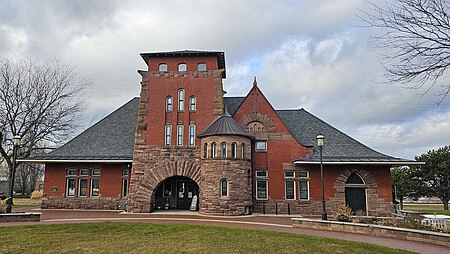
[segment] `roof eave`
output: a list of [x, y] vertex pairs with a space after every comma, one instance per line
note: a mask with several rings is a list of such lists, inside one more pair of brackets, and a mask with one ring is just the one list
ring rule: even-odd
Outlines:
[[[325, 165], [386, 165], [397, 166], [416, 165], [424, 165], [425, 163], [426, 162], [408, 161], [323, 161], [322, 163]], [[294, 161], [293, 164], [298, 165], [319, 165], [321, 161]]]
[[79, 159], [73, 159], [75, 160], [67, 159], [19, 159], [18, 162], [35, 163], [39, 164], [52, 163], [131, 163], [134, 161], [131, 159], [85, 159], [87, 160]]

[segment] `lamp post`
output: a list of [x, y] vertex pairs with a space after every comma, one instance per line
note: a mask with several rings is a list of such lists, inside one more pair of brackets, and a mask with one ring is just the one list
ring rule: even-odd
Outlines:
[[10, 182], [9, 195], [8, 204], [6, 209], [6, 213], [11, 213], [12, 209], [13, 199], [14, 185], [15, 173], [16, 169], [17, 149], [21, 142], [21, 137], [17, 135], [13, 137], [13, 154], [12, 167], [10, 175]]
[[325, 203], [324, 190], [324, 184], [323, 165], [322, 152], [324, 144], [324, 136], [321, 134], [320, 134], [316, 136], [317, 146], [319, 148], [320, 158], [320, 170], [321, 178], [322, 202], [322, 220], [327, 220], [327, 215]]

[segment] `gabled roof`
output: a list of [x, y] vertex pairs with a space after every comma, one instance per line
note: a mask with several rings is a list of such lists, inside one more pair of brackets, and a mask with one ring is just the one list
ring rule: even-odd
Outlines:
[[225, 114], [217, 118], [208, 126], [201, 132], [196, 136], [200, 138], [210, 136], [231, 135], [238, 136], [242, 136], [247, 137], [253, 139], [253, 136], [246, 132], [231, 116], [225, 108]]
[[135, 137], [137, 114], [137, 110], [140, 98], [136, 97], [107, 116], [77, 136], [61, 147], [47, 154], [31, 157], [23, 161], [34, 162], [69, 161], [128, 161], [132, 162]]
[[182, 50], [178, 51], [156, 52], [144, 53], [140, 54], [146, 64], [148, 64], [148, 60], [153, 57], [173, 57], [194, 56], [216, 56], [217, 58], [218, 69], [224, 69], [223, 78], [226, 78], [225, 63], [225, 59], [224, 52], [218, 51], [206, 51], [186, 50]]

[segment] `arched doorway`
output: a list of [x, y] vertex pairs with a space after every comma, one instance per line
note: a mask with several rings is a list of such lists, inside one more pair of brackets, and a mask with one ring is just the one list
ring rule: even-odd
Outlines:
[[197, 197], [196, 211], [198, 209], [199, 193], [199, 187], [197, 183], [193, 180], [187, 177], [181, 176], [174, 176], [166, 179], [161, 182], [156, 189], [154, 193], [153, 200], [153, 210], [189, 210], [194, 196], [198, 196]]
[[345, 183], [345, 200], [346, 204], [351, 208], [354, 215], [359, 215], [366, 216], [367, 214], [366, 186], [364, 181], [359, 174], [353, 171], [347, 179]]

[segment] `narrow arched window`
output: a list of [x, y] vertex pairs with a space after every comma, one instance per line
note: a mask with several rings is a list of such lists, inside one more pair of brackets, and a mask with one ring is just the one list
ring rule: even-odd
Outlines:
[[211, 146], [211, 158], [217, 158], [217, 145], [216, 143], [212, 143]]
[[206, 71], [207, 69], [206, 63], [199, 63], [198, 66], [198, 71]]
[[183, 72], [187, 71], [187, 65], [184, 63], [180, 63], [178, 66], [178, 70], [179, 72]]
[[237, 151], [235, 150], [237, 150], [237, 146], [236, 143], [232, 143], [231, 146], [231, 158], [236, 158]]
[[160, 65], [159, 63], [158, 70], [158, 71], [163, 72], [167, 72], [168, 69], [167, 64], [163, 63], [161, 63]]
[[245, 145], [243, 142], [241, 145], [241, 158], [244, 159], [245, 155]]
[[204, 151], [204, 156], [202, 157], [207, 158], [208, 158], [208, 144], [206, 143], [204, 143], [204, 148], [202, 149], [204, 149], [203, 153]]
[[228, 195], [228, 181], [226, 179], [222, 179], [220, 182], [220, 196], [223, 197], [227, 197]]
[[222, 158], [226, 158], [227, 156], [227, 145], [224, 141], [222, 144], [221, 142], [221, 152]]
[[184, 100], [185, 94], [184, 89], [180, 89], [178, 92], [178, 111], [184, 111]]
[[195, 144], [195, 125], [190, 125], [189, 128], [189, 144], [190, 146], [194, 146]]
[[166, 110], [167, 112], [171, 112], [173, 109], [173, 100], [171, 96], [168, 96], [166, 99]]
[[191, 96], [189, 100], [189, 109], [191, 112], [195, 112], [196, 110], [196, 98], [195, 96]]
[[171, 135], [172, 127], [170, 125], [166, 125], [168, 126], [165, 126], [165, 145], [170, 145], [171, 143]]

